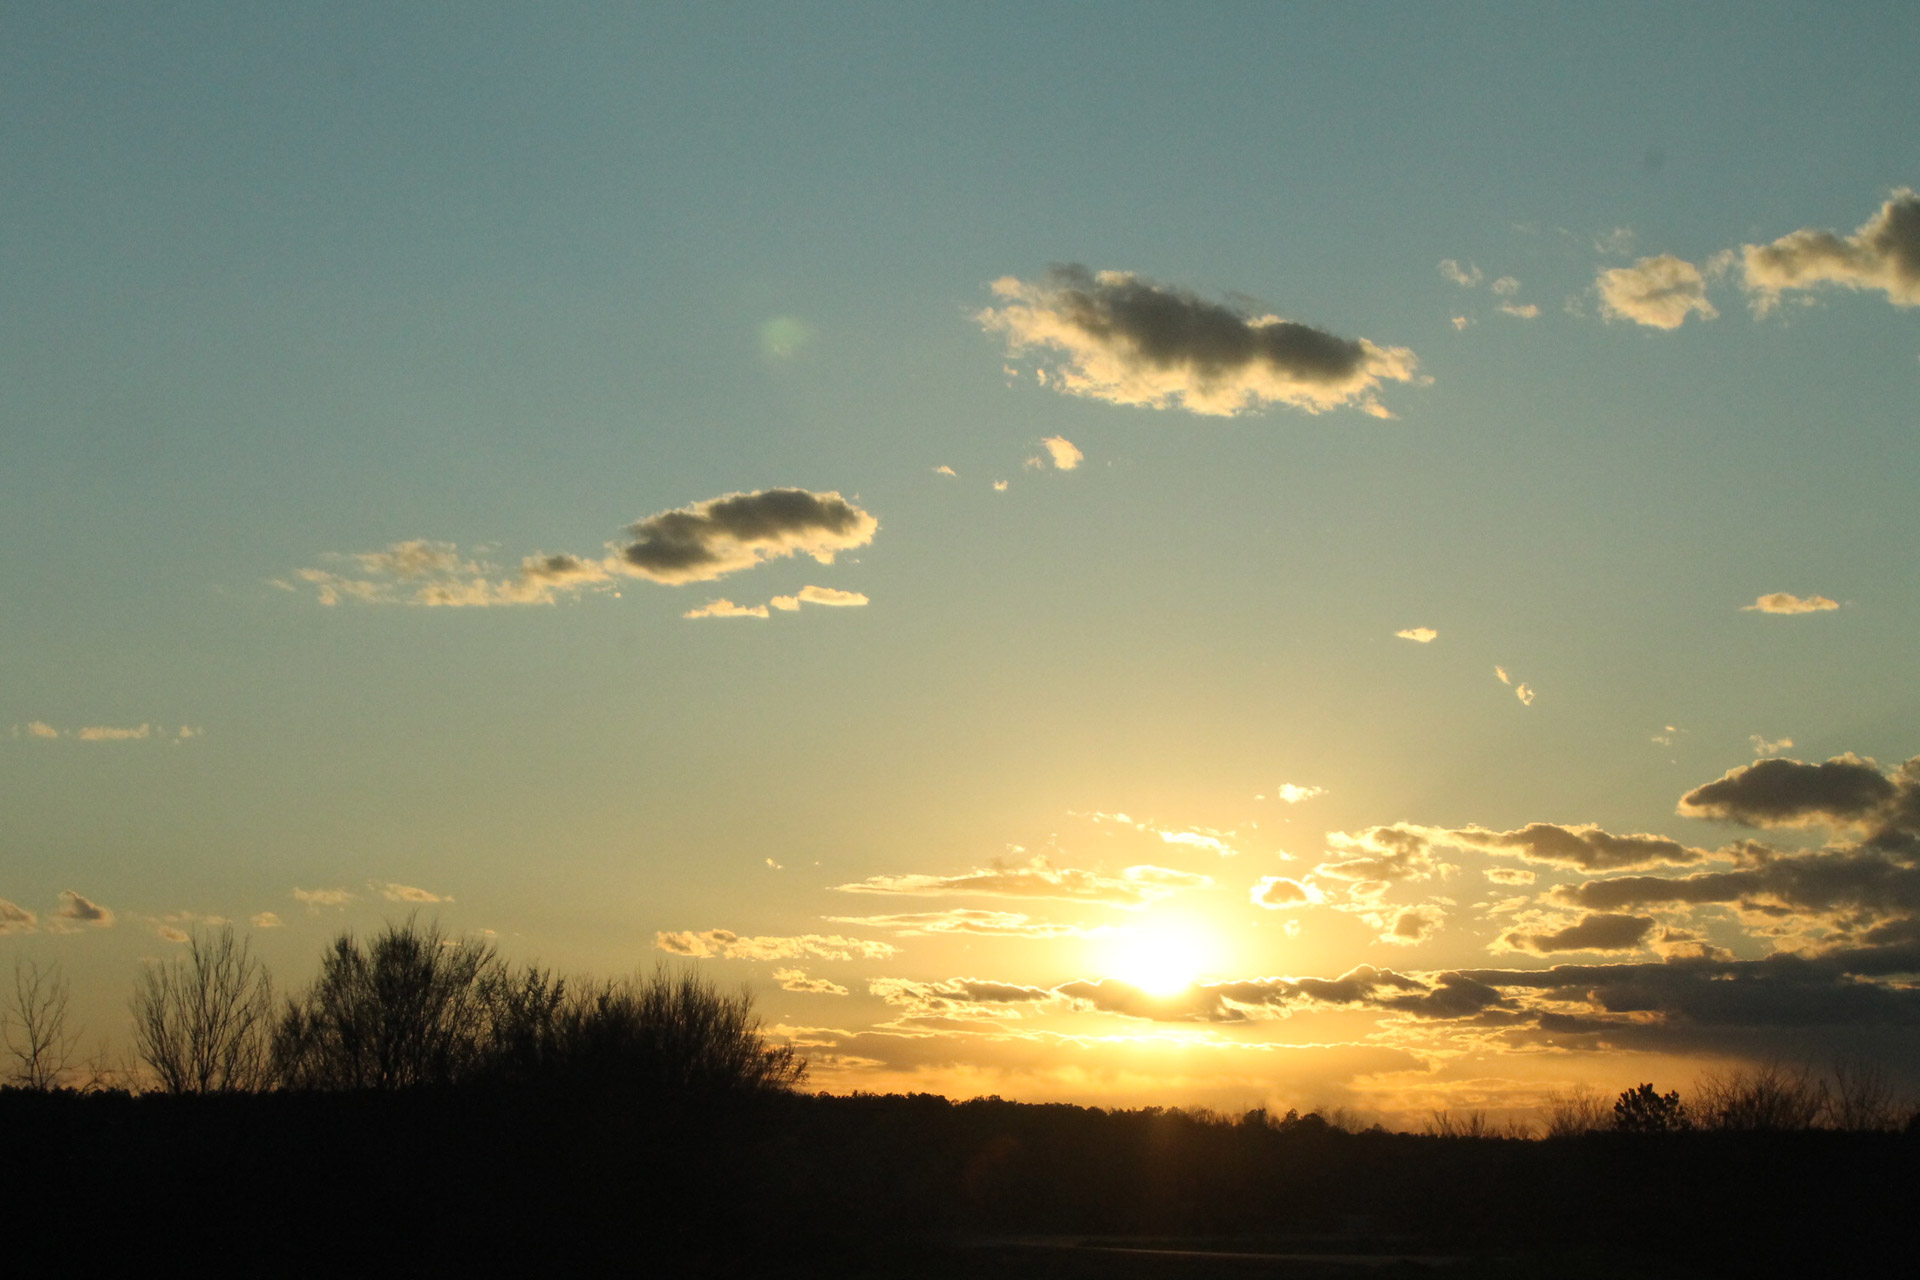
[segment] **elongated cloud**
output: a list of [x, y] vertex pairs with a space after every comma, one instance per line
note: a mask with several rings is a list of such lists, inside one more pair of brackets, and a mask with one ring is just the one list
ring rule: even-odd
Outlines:
[[1034, 920], [1023, 913], [955, 908], [946, 911], [851, 917], [827, 917], [831, 922], [861, 925], [904, 936], [964, 935], [1043, 939], [1095, 935], [1106, 931], [1104, 927]]
[[1532, 933], [1514, 930], [1503, 935], [1495, 945], [1497, 949], [1521, 950], [1541, 954], [1572, 952], [1625, 952], [1639, 949], [1658, 922], [1651, 917], [1612, 913], [1592, 913], [1584, 916], [1576, 923], [1552, 932]]
[[874, 517], [835, 492], [820, 493], [790, 488], [732, 494], [646, 517], [626, 530], [632, 541], [617, 550], [625, 570], [655, 581], [672, 584], [711, 580], [777, 558], [804, 553], [823, 563], [832, 563], [837, 553], [869, 544], [879, 525]]
[[[1768, 758], [1731, 770], [1719, 779], [1686, 793], [1679, 802], [1679, 814], [1731, 822], [1753, 827], [1847, 826], [1873, 820], [1892, 804], [1901, 788], [1872, 762], [1848, 753], [1815, 765], [1788, 758]], [[1914, 790], [1909, 781], [1904, 790]]]
[[1756, 866], [1733, 871], [1700, 873], [1683, 877], [1624, 876], [1559, 887], [1553, 895], [1557, 900], [1590, 910], [1613, 911], [1661, 906], [1732, 905], [1757, 916], [1781, 919], [1789, 916], [1814, 917], [1826, 925], [1852, 932], [1920, 912], [1920, 869], [1896, 865], [1872, 850], [1852, 849], [1792, 856], [1773, 856]]
[[802, 604], [811, 604], [832, 607], [860, 607], [870, 603], [869, 597], [862, 593], [812, 585], [807, 585], [794, 595], [774, 597], [769, 603], [772, 608], [790, 612], [799, 610]]
[[767, 936], [744, 937], [728, 930], [714, 929], [698, 932], [656, 932], [655, 947], [671, 954], [697, 958], [712, 957], [759, 960], [813, 958], [840, 960], [859, 958], [876, 959], [891, 956], [897, 949], [890, 944], [834, 935]]
[[1759, 612], [1771, 614], [1793, 615], [1836, 610], [1840, 606], [1834, 600], [1818, 595], [1802, 598], [1783, 591], [1760, 596], [1753, 604], [1742, 606], [1742, 611]]
[[1876, 214], [1849, 236], [1842, 237], [1829, 230], [1802, 228], [1765, 245], [1742, 246], [1746, 287], [1752, 292], [1755, 308], [1763, 313], [1776, 305], [1786, 290], [1809, 290], [1825, 284], [1856, 290], [1882, 290], [1895, 307], [1920, 306], [1920, 196], [1907, 187], [1894, 190]]
[[1129, 866], [1117, 877], [1082, 869], [1054, 867], [1043, 854], [1023, 864], [1001, 864], [948, 876], [916, 874], [872, 877], [864, 881], [834, 886], [845, 892], [932, 896], [967, 895], [1054, 899], [1093, 902], [1122, 907], [1139, 907], [1186, 889], [1203, 888], [1213, 883], [1209, 877], [1148, 865]]
[[1399, 630], [1394, 633], [1396, 637], [1409, 640], [1423, 645], [1430, 643], [1437, 638], [1438, 632], [1432, 628], [1424, 627], [1416, 627]]
[[1386, 417], [1375, 395], [1382, 380], [1412, 381], [1417, 363], [1410, 349], [1381, 347], [1365, 339], [1347, 339], [1269, 314], [1251, 314], [1125, 272], [1092, 270], [1073, 264], [1053, 268], [1036, 284], [1006, 276], [991, 287], [1003, 304], [976, 316], [985, 329], [1004, 333], [1012, 356], [1039, 348], [1056, 356], [1057, 365], [1048, 381], [1066, 393], [1120, 404], [1159, 408], [1178, 407], [1200, 414], [1225, 415], [1278, 403], [1316, 412], [1349, 404]]
[[292, 892], [292, 896], [311, 910], [326, 907], [342, 907], [355, 899], [356, 895], [344, 889], [307, 889], [295, 887]]
[[1669, 838], [1648, 834], [1613, 835], [1592, 824], [1568, 826], [1535, 822], [1523, 828], [1505, 832], [1474, 826], [1432, 833], [1433, 839], [1459, 847], [1513, 855], [1535, 862], [1590, 871], [1638, 869], [1659, 864], [1696, 863], [1710, 856], [1706, 850], [1689, 847]]
[[455, 543], [417, 539], [394, 543], [381, 551], [322, 557], [341, 568], [298, 569], [295, 576], [315, 590], [321, 604], [331, 606], [347, 601], [365, 604], [405, 604], [440, 607], [481, 607], [503, 605], [552, 604], [564, 596], [590, 589], [610, 589], [615, 579], [607, 563], [566, 554], [537, 554], [523, 559], [517, 573], [509, 573], [491, 562], [462, 555]]
[[1609, 318], [1628, 320], [1644, 326], [1667, 330], [1679, 328], [1690, 315], [1697, 313], [1704, 320], [1716, 319], [1718, 312], [1706, 298], [1704, 277], [1696, 266], [1671, 254], [1639, 259], [1633, 266], [1601, 271], [1595, 280], [1602, 314]]
[[850, 994], [848, 988], [822, 978], [809, 977], [803, 970], [792, 968], [781, 968], [773, 971], [773, 977], [781, 989], [788, 992], [840, 995]]
[[453, 897], [437, 894], [423, 888], [390, 882], [370, 882], [370, 886], [380, 892], [385, 899], [392, 902], [404, 902], [420, 904], [434, 904], [452, 902]]
[[688, 619], [738, 617], [768, 618], [770, 614], [767, 604], [744, 606], [736, 604], [729, 599], [722, 597], [713, 600], [704, 605], [685, 611], [681, 617]]

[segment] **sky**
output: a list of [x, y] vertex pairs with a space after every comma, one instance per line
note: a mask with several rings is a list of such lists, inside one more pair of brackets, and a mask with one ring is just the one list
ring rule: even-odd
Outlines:
[[420, 914], [522, 962], [607, 977], [673, 962], [752, 993], [770, 1031], [802, 1047], [817, 1087], [1133, 1105], [1338, 1106], [1395, 1120], [1446, 1107], [1520, 1111], [1561, 1090], [1689, 1081], [1745, 1062], [1920, 1061], [1920, 695], [1912, 681], [1920, 439], [1920, 101], [1912, 92], [1913, 6], [1395, 5], [520, 5], [13, 5], [0, 29], [0, 958], [62, 967], [89, 1053], [124, 1054], [133, 980], [195, 930], [234, 924], [293, 990], [334, 935]]

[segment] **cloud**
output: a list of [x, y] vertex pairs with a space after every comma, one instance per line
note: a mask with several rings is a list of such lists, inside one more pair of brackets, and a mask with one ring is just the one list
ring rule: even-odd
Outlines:
[[1075, 936], [1092, 936], [1106, 931], [1104, 927], [1034, 920], [1022, 913], [955, 908], [946, 911], [854, 917], [826, 917], [832, 922], [862, 925], [906, 936], [966, 935], [1046, 939]]
[[792, 596], [776, 596], [769, 602], [773, 608], [789, 612], [798, 610], [802, 604], [813, 604], [834, 607], [857, 607], [869, 604], [869, 597], [862, 593], [817, 586], [808, 585]]
[[1314, 885], [1285, 877], [1269, 876], [1260, 879], [1251, 887], [1250, 900], [1254, 905], [1273, 910], [1288, 909], [1321, 903], [1326, 896]]
[[1353, 833], [1332, 832], [1327, 835], [1328, 850], [1336, 856], [1334, 860], [1322, 863], [1316, 869], [1319, 874], [1347, 881], [1387, 883], [1427, 879], [1447, 866], [1431, 856], [1430, 831], [1407, 824], [1394, 824], [1374, 827]]
[[500, 605], [554, 604], [560, 596], [588, 589], [611, 589], [614, 577], [607, 563], [566, 554], [541, 553], [523, 558], [518, 571], [506, 577], [491, 576], [507, 572], [490, 562], [462, 557], [455, 543], [417, 539], [393, 543], [383, 551], [327, 555], [326, 560], [351, 565], [358, 576], [315, 567], [298, 570], [294, 575], [314, 588], [322, 605], [333, 606], [347, 600], [371, 604], [395, 603], [434, 607], [482, 607]]
[[1834, 600], [1818, 595], [1802, 598], [1783, 591], [1760, 596], [1753, 604], [1740, 607], [1742, 611], [1756, 611], [1770, 614], [1791, 615], [1837, 610], [1840, 605]]
[[16, 933], [27, 933], [36, 931], [38, 917], [35, 913], [7, 900], [0, 899], [0, 935]]
[[[32, 721], [24, 726], [24, 732], [29, 736], [44, 739], [51, 739], [60, 737], [60, 732], [51, 725], [41, 721]], [[16, 735], [21, 731], [17, 726]]]
[[1894, 920], [1913, 919], [1920, 910], [1920, 869], [1895, 865], [1878, 852], [1858, 848], [1791, 856], [1772, 855], [1757, 866], [1732, 871], [1700, 873], [1683, 877], [1627, 876], [1557, 888], [1554, 897], [1571, 905], [1600, 911], [1661, 906], [1732, 905], [1756, 920], [1804, 926], [1817, 923], [1845, 937], [1861, 936]]
[[1531, 706], [1535, 699], [1536, 695], [1531, 685], [1523, 682], [1517, 685], [1514, 690], [1516, 698], [1524, 705]]
[[295, 887], [292, 892], [293, 898], [313, 910], [323, 907], [341, 908], [355, 899], [356, 895], [344, 889], [317, 889], [311, 890]]
[[889, 1004], [910, 1009], [916, 1013], [968, 1017], [1004, 1017], [1013, 1005], [1045, 1003], [1056, 999], [1056, 993], [1050, 989], [971, 978], [957, 978], [935, 982], [895, 978], [878, 978], [868, 982], [869, 992]]
[[112, 927], [115, 919], [114, 911], [71, 890], [62, 890], [59, 896], [63, 903], [54, 913], [55, 920], [102, 928]]
[[1302, 786], [1290, 783], [1282, 783], [1276, 789], [1274, 798], [1288, 804], [1296, 804], [1326, 794], [1326, 788], [1319, 786]]
[[1765, 759], [1729, 771], [1719, 779], [1688, 792], [1679, 800], [1680, 815], [1738, 823], [1749, 827], [1847, 826], [1868, 821], [1884, 812], [1902, 789], [1912, 791], [1911, 785], [1899, 786], [1885, 775], [1874, 762], [1848, 753], [1819, 764], [1809, 764], [1788, 758]]
[[1442, 277], [1462, 287], [1471, 288], [1477, 286], [1483, 278], [1483, 272], [1475, 265], [1470, 264], [1464, 269], [1455, 259], [1442, 259], [1438, 265], [1438, 269]]
[[1497, 866], [1485, 869], [1484, 876], [1491, 883], [1509, 886], [1523, 886], [1535, 883], [1537, 876], [1535, 872], [1523, 869]]
[[1395, 637], [1409, 640], [1423, 645], [1430, 643], [1437, 638], [1439, 633], [1434, 629], [1426, 627], [1416, 627], [1399, 630], [1394, 633]]
[[166, 924], [157, 924], [154, 929], [155, 936], [163, 941], [176, 944], [184, 944], [190, 940], [190, 934], [174, 925]]
[[1496, 665], [1494, 669], [1496, 677], [1502, 683], [1511, 685], [1512, 682], [1507, 669], [1502, 666]]
[[773, 970], [773, 977], [783, 991], [818, 994], [845, 995], [849, 994], [848, 988], [822, 978], [809, 977], [800, 969], [782, 968]]
[[1776, 755], [1784, 750], [1792, 748], [1795, 744], [1791, 736], [1771, 741], [1759, 734], [1750, 735], [1749, 741], [1756, 756], [1761, 757]]
[[1069, 265], [1052, 268], [1038, 284], [1005, 277], [991, 286], [1003, 305], [980, 312], [976, 318], [988, 330], [1005, 334], [1011, 355], [1040, 347], [1056, 354], [1061, 364], [1046, 381], [1067, 393], [1124, 405], [1183, 408], [1198, 414], [1225, 415], [1278, 403], [1315, 412], [1350, 404], [1384, 416], [1375, 394], [1382, 380], [1412, 381], [1417, 363], [1410, 349], [1380, 347], [1365, 339], [1346, 339], [1272, 315], [1247, 313], [1128, 273]]
[[878, 876], [834, 888], [846, 892], [938, 896], [965, 895], [1058, 899], [1093, 902], [1128, 908], [1142, 906], [1185, 889], [1211, 886], [1211, 878], [1150, 865], [1129, 866], [1117, 877], [1081, 869], [1054, 867], [1044, 855], [1037, 855], [1025, 864], [996, 861], [991, 867], [948, 876], [921, 875]]
[[934, 473], [940, 475], [948, 477], [957, 477], [957, 472], [949, 465], [941, 464], [933, 468]]
[[446, 903], [455, 900], [450, 896], [443, 896], [421, 888], [397, 883], [370, 881], [368, 886], [378, 891], [387, 901], [426, 904]]
[[1057, 470], [1068, 471], [1075, 469], [1084, 459], [1084, 452], [1062, 436], [1053, 436], [1042, 439], [1041, 444], [1047, 451], [1052, 464]]
[[1378, 927], [1382, 928], [1377, 940], [1394, 945], [1411, 946], [1423, 943], [1438, 931], [1444, 921], [1444, 910], [1430, 903], [1403, 908], [1392, 914], [1390, 920], [1381, 920]]
[[1570, 926], [1548, 933], [1529, 933], [1515, 929], [1503, 934], [1495, 945], [1496, 949], [1522, 950], [1540, 954], [1571, 952], [1625, 952], [1639, 949], [1658, 922], [1651, 917], [1611, 913], [1589, 913]]
[[1520, 829], [1502, 832], [1476, 826], [1429, 832], [1433, 839], [1459, 847], [1499, 854], [1510, 854], [1549, 865], [1590, 871], [1627, 870], [1662, 864], [1696, 863], [1712, 855], [1705, 850], [1689, 847], [1666, 837], [1649, 834], [1612, 835], [1593, 824], [1566, 826], [1547, 823], [1534, 823]]
[[1876, 214], [1851, 235], [1842, 237], [1829, 230], [1801, 228], [1766, 245], [1742, 245], [1746, 288], [1751, 292], [1755, 309], [1762, 314], [1775, 307], [1786, 290], [1810, 290], [1822, 284], [1883, 291], [1894, 306], [1920, 306], [1920, 196], [1907, 187], [1894, 190]]
[[1670, 254], [1640, 259], [1631, 266], [1600, 271], [1596, 280], [1601, 312], [1606, 318], [1629, 320], [1647, 327], [1670, 330], [1680, 327], [1689, 315], [1697, 312], [1703, 320], [1717, 319], [1718, 311], [1706, 300], [1704, 276], [1696, 266]]
[[705, 605], [683, 612], [682, 617], [688, 619], [715, 617], [752, 617], [764, 619], [770, 616], [768, 605], [741, 606], [725, 598], [716, 598]]
[[838, 552], [868, 545], [878, 528], [877, 519], [836, 492], [817, 493], [795, 487], [732, 494], [646, 517], [625, 530], [633, 540], [617, 550], [624, 570], [658, 582], [673, 584], [711, 580], [777, 558], [806, 553], [821, 563], [832, 563]]
[[699, 932], [657, 932], [655, 947], [671, 954], [700, 958], [712, 957], [761, 960], [811, 958], [842, 960], [858, 958], [875, 959], [891, 956], [897, 949], [890, 944], [832, 935], [768, 936], [744, 937], [728, 930], [715, 929]]
[[278, 928], [283, 926], [283, 921], [277, 913], [270, 911], [254, 914], [249, 920], [252, 927], [262, 929]]
[[150, 737], [153, 730], [150, 724], [144, 723], [135, 727], [90, 726], [77, 729], [73, 735], [82, 741], [125, 741], [144, 740]]
[[1158, 835], [1164, 843], [1195, 847], [1226, 857], [1236, 856], [1238, 851], [1225, 841], [1219, 833], [1185, 830], [1159, 830]]
[[1006, 492], [1009, 486], [1009, 482], [1005, 480], [997, 480], [992, 483], [992, 487], [995, 492]]
[[1534, 319], [1540, 315], [1540, 307], [1536, 304], [1523, 304], [1511, 302], [1503, 302], [1498, 309], [1504, 314], [1523, 319]]

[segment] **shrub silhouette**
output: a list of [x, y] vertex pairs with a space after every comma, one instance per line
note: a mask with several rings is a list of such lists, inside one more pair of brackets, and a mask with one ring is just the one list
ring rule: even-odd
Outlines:
[[1677, 1091], [1671, 1091], [1663, 1095], [1656, 1092], [1650, 1082], [1622, 1092], [1613, 1105], [1612, 1128], [1620, 1133], [1655, 1134], [1681, 1132], [1692, 1127], [1688, 1112]]
[[1764, 1065], [1705, 1075], [1696, 1085], [1703, 1128], [1734, 1131], [1801, 1131], [1818, 1126], [1830, 1107], [1827, 1086], [1806, 1068], [1790, 1069], [1771, 1063]]
[[165, 1093], [202, 1093], [256, 1090], [268, 1084], [270, 1036], [273, 1011], [270, 975], [228, 925], [212, 935], [196, 931], [188, 937], [186, 957], [147, 967], [139, 978], [131, 1004], [137, 1054]]

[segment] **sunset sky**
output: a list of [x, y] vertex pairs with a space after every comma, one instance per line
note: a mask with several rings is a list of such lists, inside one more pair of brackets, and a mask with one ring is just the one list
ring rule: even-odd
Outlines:
[[816, 1086], [1093, 1103], [1342, 1106], [1394, 1119], [1441, 1107], [1522, 1108], [1575, 1084], [1680, 1086], [1728, 1062], [1920, 1053], [1920, 763], [1920, 524], [1920, 106], [1915, 5], [1364, 6], [461, 4], [12, 6], [0, 34], [0, 956], [63, 966], [89, 1051], [124, 1052], [133, 977], [196, 927], [234, 922], [288, 986], [305, 982], [328, 938], [417, 912], [559, 971], [614, 976], [670, 960], [753, 990], [768, 1025], [806, 1050]]

